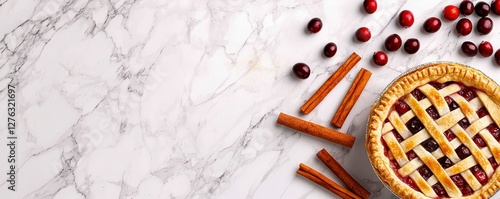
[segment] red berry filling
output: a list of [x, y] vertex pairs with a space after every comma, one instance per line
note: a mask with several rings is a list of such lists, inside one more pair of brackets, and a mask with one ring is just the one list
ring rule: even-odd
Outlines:
[[403, 141], [404, 141], [404, 139], [397, 131], [393, 130], [391, 132], [393, 133], [396, 139], [399, 143]]
[[478, 165], [476, 165], [470, 169], [473, 174], [482, 185], [485, 185], [487, 183], [488, 179], [488, 177], [482, 168]]
[[464, 159], [470, 156], [471, 154], [470, 150], [466, 146], [462, 144], [463, 145], [461, 145], [455, 149], [455, 151], [459, 157], [460, 159]]
[[473, 88], [467, 87], [463, 89], [459, 91], [458, 90], [458, 94], [465, 98], [468, 102], [469, 101], [475, 98], [476, 96], [476, 90]]
[[408, 104], [402, 100], [401, 99], [396, 102], [395, 107], [396, 111], [401, 115], [405, 113], [410, 110], [410, 108]]
[[458, 122], [459, 125], [464, 129], [465, 129], [470, 126], [470, 123], [467, 118], [464, 118]]
[[427, 150], [427, 151], [432, 152], [436, 150], [438, 150], [436, 149], [440, 147], [439, 146], [436, 141], [432, 138], [430, 138], [420, 144]]
[[438, 183], [432, 186], [432, 187], [436, 194], [440, 197], [448, 197], [447, 193], [444, 188], [441, 184], [442, 183]]
[[498, 166], [498, 164], [494, 158], [495, 157], [490, 157], [488, 160], [492, 166], [495, 171]]
[[416, 153], [412, 150], [406, 153], [407, 157], [410, 161], [417, 157]]
[[496, 124], [494, 123], [492, 124], [487, 127], [486, 127], [491, 134], [492, 134], [495, 139], [499, 140], [500, 138], [500, 130]]
[[438, 161], [443, 168], [445, 168], [445, 169], [450, 167], [453, 166], [453, 162], [450, 159], [445, 156], [439, 159], [438, 160]]
[[418, 171], [422, 177], [426, 180], [434, 174], [430, 171], [430, 170], [426, 165], [424, 165], [420, 167], [419, 166]]
[[486, 108], [484, 107], [481, 108], [476, 112], [480, 118], [485, 117], [483, 116], [489, 115], [489, 114]]
[[451, 130], [448, 130], [444, 132], [444, 134], [448, 141], [449, 141], [453, 140], [456, 136], [454, 134]]
[[478, 135], [477, 135], [473, 137], [473, 140], [476, 145], [481, 148], [486, 146], [486, 144], [482, 137], [481, 137]]
[[471, 195], [473, 192], [472, 188], [468, 185], [464, 178], [459, 174], [452, 176], [451, 177], [452, 181], [455, 183], [460, 190], [464, 196]]
[[439, 115], [435, 107], [434, 106], [430, 106], [430, 107], [426, 109], [426, 111], [433, 120], [439, 119], [440, 116]]
[[423, 129], [424, 129], [424, 126], [421, 122], [417, 117], [413, 117], [413, 118], [409, 120], [406, 124], [407, 127], [412, 134], [416, 134], [417, 133]]
[[446, 95], [445, 100], [447, 103], [450, 109], [450, 111], [452, 111], [458, 108], [459, 108], [459, 106], [451, 97], [447, 96]]
[[429, 82], [429, 84], [438, 90], [439, 90], [451, 84], [452, 82], [441, 83], [437, 82]]
[[426, 98], [425, 94], [423, 94], [420, 90], [416, 89], [412, 91], [411, 94], [419, 101], [425, 98]]

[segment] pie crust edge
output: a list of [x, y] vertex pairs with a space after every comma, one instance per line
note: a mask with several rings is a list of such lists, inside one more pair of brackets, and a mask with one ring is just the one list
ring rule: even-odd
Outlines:
[[[413, 189], [397, 177], [390, 165], [390, 161], [384, 154], [384, 147], [381, 141], [381, 131], [384, 121], [387, 117], [394, 103], [401, 97], [409, 93], [418, 87], [426, 83], [440, 79], [440, 81], [455, 81], [462, 82], [464, 85], [474, 87], [486, 93], [496, 104], [500, 104], [500, 87], [491, 79], [479, 71], [467, 66], [461, 64], [448, 62], [438, 62], [424, 65], [398, 78], [387, 87], [378, 101], [372, 106], [368, 122], [365, 147], [370, 161], [376, 174], [377, 174], [383, 183], [397, 195], [403, 198], [429, 198], [422, 193]], [[472, 194], [462, 198], [487, 198], [495, 193], [500, 186], [499, 169], [497, 169], [490, 178], [489, 182]], [[500, 113], [489, 113], [493, 117], [499, 117]]]

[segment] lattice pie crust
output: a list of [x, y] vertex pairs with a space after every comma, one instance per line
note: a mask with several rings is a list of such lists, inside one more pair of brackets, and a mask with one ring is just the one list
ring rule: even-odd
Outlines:
[[[500, 184], [498, 166], [492, 166], [491, 160], [494, 159], [494, 164], [500, 163], [500, 144], [497, 140], [486, 128], [491, 125], [500, 126], [500, 88], [495, 82], [480, 72], [470, 67], [454, 63], [431, 63], [418, 68], [395, 80], [385, 91], [377, 103], [372, 107], [367, 130], [366, 145], [367, 153], [375, 171], [382, 181], [396, 194], [403, 198], [438, 198], [443, 196], [438, 194], [435, 187], [439, 183], [449, 197], [456, 198], [487, 198], [496, 192]], [[464, 87], [473, 87], [475, 94], [473, 99], [467, 99], [456, 93]], [[417, 132], [410, 132], [407, 122], [413, 122], [414, 118], [418, 118], [419, 122], [425, 127]], [[466, 182], [471, 195], [464, 196], [462, 189], [451, 178], [459, 178]], [[470, 170], [481, 169], [482, 174], [486, 174], [488, 181], [480, 182]], [[402, 100], [410, 110], [404, 113], [393, 107]], [[425, 94], [426, 98], [418, 100], [411, 92], [417, 89], [421, 93]], [[465, 147], [470, 154], [466, 158], [460, 157], [457, 151]], [[452, 110], [446, 102], [451, 98], [455, 102], [458, 108]], [[447, 158], [451, 166], [444, 168], [439, 161]], [[486, 145], [480, 146], [474, 143], [473, 138], [481, 139]], [[430, 143], [430, 138], [434, 147], [433, 152], [422, 146]], [[479, 116], [477, 111], [482, 108], [487, 110], [488, 115]], [[431, 176], [418, 171], [421, 167], [426, 167], [425, 171], [432, 171]], [[443, 83], [443, 87], [438, 89], [429, 83]], [[426, 110], [432, 106], [435, 114], [431, 117]], [[465, 119], [470, 123], [464, 128], [459, 123]], [[412, 180], [413, 189], [407, 182], [403, 182], [403, 178]], [[409, 158], [408, 153], [412, 153], [414, 158]], [[453, 134], [451, 140], [446, 134]]]

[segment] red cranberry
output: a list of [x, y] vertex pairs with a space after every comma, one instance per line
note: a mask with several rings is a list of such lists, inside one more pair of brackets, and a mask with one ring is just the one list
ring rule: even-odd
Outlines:
[[479, 54], [480, 54], [484, 57], [488, 57], [492, 55], [493, 53], [493, 47], [491, 43], [487, 41], [482, 41], [484, 42], [481, 42], [478, 48]]
[[411, 94], [419, 101], [425, 98], [426, 98], [425, 94], [424, 94], [418, 89], [414, 89], [416, 90], [411, 91]]
[[410, 110], [410, 108], [408, 104], [402, 100], [398, 100], [396, 103], [395, 107], [396, 111], [400, 114], [398, 115], [403, 115], [405, 113]]
[[481, 108], [476, 112], [479, 117], [480, 118], [481, 118], [489, 114], [486, 108], [484, 107]]
[[400, 14], [399, 17], [399, 21], [400, 25], [404, 27], [404, 28], [408, 28], [412, 26], [414, 22], [414, 17], [411, 11], [407, 10], [403, 10]]
[[366, 42], [367, 41], [371, 38], [371, 34], [370, 30], [366, 27], [362, 27], [360, 28], [356, 31], [355, 35], [357, 39], [358, 40], [362, 42]]
[[424, 125], [421, 122], [417, 117], [413, 117], [415, 118], [410, 119], [406, 124], [407, 127], [412, 134], [416, 134], [417, 133], [423, 129], [424, 129]]
[[422, 175], [422, 177], [426, 180], [434, 174], [430, 171], [430, 169], [425, 165], [422, 166], [418, 168], [418, 172]]
[[409, 54], [415, 54], [419, 49], [420, 45], [418, 39], [414, 38], [410, 38], [405, 42], [404, 47], [405, 52], [407, 52]]
[[310, 20], [307, 25], [307, 29], [308, 29], [310, 33], [315, 33], [319, 32], [322, 28], [323, 25], [321, 19], [317, 18], [314, 18]]
[[454, 134], [451, 130], [448, 130], [444, 132], [444, 134], [448, 141], [449, 141], [453, 140], [456, 136]]
[[494, 123], [486, 127], [491, 134], [492, 134], [495, 139], [499, 140], [500, 138], [500, 130], [496, 124]]
[[388, 57], [387, 54], [382, 51], [378, 51], [374, 53], [372, 58], [373, 58], [374, 63], [380, 66], [382, 66], [386, 65], [388, 61]]
[[473, 192], [472, 188], [467, 184], [466, 183], [464, 187], [460, 189], [463, 195], [466, 196], [472, 195], [474, 191]]
[[435, 17], [431, 17], [426, 20], [424, 24], [424, 30], [429, 33], [434, 33], [438, 31], [440, 29], [441, 25], [441, 20]]
[[470, 126], [470, 123], [467, 118], [464, 118], [459, 121], [458, 122], [459, 125], [464, 129], [465, 129]]
[[462, 14], [468, 16], [466, 15], [471, 15], [474, 11], [474, 5], [471, 1], [467, 0], [465, 0], [461, 2], [459, 7], [460, 11]]
[[475, 44], [469, 41], [466, 41], [462, 44], [461, 48], [464, 53], [470, 57], [471, 57], [475, 56], [478, 52], [478, 50]]
[[457, 31], [460, 35], [465, 36], [471, 33], [472, 29], [472, 23], [469, 19], [465, 18], [463, 18], [459, 20], [456, 26], [456, 29]]
[[410, 161], [417, 157], [416, 153], [412, 150], [406, 153], [407, 157]]
[[494, 158], [495, 157], [490, 157], [488, 160], [492, 166], [495, 171], [498, 166], [498, 164]]
[[434, 119], [434, 120], [439, 119], [439, 115], [435, 107], [433, 106], [432, 106], [428, 108], [427, 107], [426, 112], [430, 115], [428, 116], [432, 116], [430, 117]]
[[468, 101], [472, 100], [473, 99], [477, 96], [475, 92], [475, 89], [470, 87], [467, 87], [463, 89], [457, 92], [457, 93], [463, 97]]
[[470, 156], [471, 154], [470, 150], [467, 147], [462, 144], [463, 145], [461, 145], [456, 149], [455, 150], [457, 154], [460, 159], [464, 159]]
[[337, 50], [337, 45], [335, 43], [331, 42], [326, 44], [323, 50], [324, 55], [327, 57], [332, 57], [336, 54]]
[[445, 169], [450, 167], [453, 166], [453, 162], [450, 159], [445, 156], [439, 159], [438, 160], [438, 161], [443, 168], [445, 168]]
[[486, 2], [480, 1], [482, 2], [478, 2], [475, 6], [475, 12], [478, 16], [483, 17], [487, 16], [490, 12], [490, 8], [489, 4], [486, 3]]
[[500, 49], [498, 49], [495, 53], [494, 57], [497, 64], [500, 65]]
[[429, 84], [438, 90], [439, 90], [446, 87], [447, 86], [449, 85], [445, 83], [433, 82], [429, 82]]
[[432, 152], [436, 150], [438, 150], [436, 149], [440, 147], [439, 146], [436, 141], [432, 138], [429, 138], [429, 139], [421, 143], [422, 145], [427, 151]]
[[445, 100], [447, 103], [451, 111], [452, 111], [458, 108], [459, 106], [451, 97], [447, 96], [446, 95]]
[[295, 75], [297, 77], [301, 79], [307, 79], [310, 75], [310, 70], [309, 66], [303, 63], [298, 63], [293, 66], [293, 72]]
[[456, 20], [458, 17], [460, 13], [460, 11], [458, 7], [453, 5], [449, 5], [444, 8], [443, 13], [444, 18], [450, 21]]
[[408, 185], [415, 190], [419, 190], [419, 188], [413, 180], [408, 176], [406, 178], [405, 176], [402, 180]]
[[399, 143], [403, 141], [404, 141], [404, 139], [399, 133], [394, 130], [392, 130], [392, 132], [394, 135], [396, 139]]
[[456, 184], [459, 189], [463, 188], [464, 187], [466, 183], [465, 184], [465, 179], [459, 174], [451, 176], [452, 181]]
[[443, 186], [440, 184], [442, 183], [438, 183], [432, 186], [432, 187], [436, 194], [440, 197], [448, 197], [447, 193]]
[[397, 50], [401, 47], [402, 43], [401, 37], [397, 34], [391, 34], [385, 41], [385, 46], [387, 50], [392, 52]]
[[478, 32], [482, 34], [483, 35], [489, 34], [491, 31], [493, 27], [493, 22], [490, 18], [486, 17], [484, 17], [479, 20], [476, 28]]
[[370, 14], [374, 13], [377, 9], [377, 2], [374, 0], [364, 0], [363, 5], [365, 11], [369, 14]]
[[477, 135], [473, 137], [473, 140], [476, 145], [481, 148], [486, 146], [486, 144], [484, 140], [483, 140], [481, 136]]
[[500, 0], [493, 0], [495, 1], [491, 2], [491, 12], [492, 12], [497, 15], [500, 15]]
[[473, 167], [469, 170], [471, 170], [473, 174], [482, 185], [485, 185], [487, 183], [488, 179], [488, 177], [484, 171], [480, 166], [477, 165]]

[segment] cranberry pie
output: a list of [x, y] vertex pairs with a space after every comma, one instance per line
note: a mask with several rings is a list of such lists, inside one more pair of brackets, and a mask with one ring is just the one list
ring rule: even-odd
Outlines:
[[494, 81], [475, 69], [455, 63], [433, 63], [418, 68], [396, 79], [385, 91], [379, 100], [372, 108], [368, 124], [366, 146], [369, 158], [376, 173], [381, 179], [394, 193], [403, 198], [487, 198], [496, 192], [500, 185], [498, 166], [500, 159], [500, 87]]

